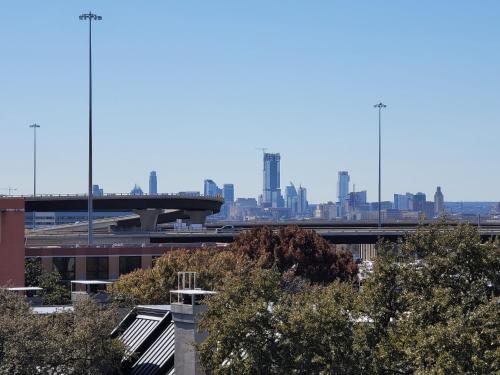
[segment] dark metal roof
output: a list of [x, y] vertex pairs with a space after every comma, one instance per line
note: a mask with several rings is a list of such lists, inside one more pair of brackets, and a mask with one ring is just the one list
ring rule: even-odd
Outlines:
[[148, 337], [160, 322], [162, 320], [155, 317], [141, 315], [137, 315], [135, 320], [132, 323], [123, 333], [120, 338], [126, 346], [129, 353], [134, 353], [138, 348]]
[[166, 305], [151, 306], [139, 306], [135, 308], [125, 317], [117, 328], [112, 333], [112, 337], [117, 337], [127, 346], [127, 354], [123, 360], [124, 370], [126, 374], [142, 375], [160, 375], [173, 374], [174, 364], [174, 352], [175, 344], [174, 325], [170, 311], [170, 306]]
[[153, 375], [166, 374], [165, 370], [169, 370], [174, 368], [173, 365], [175, 344], [174, 329], [174, 325], [172, 321], [156, 340], [137, 361], [132, 367], [131, 375]]

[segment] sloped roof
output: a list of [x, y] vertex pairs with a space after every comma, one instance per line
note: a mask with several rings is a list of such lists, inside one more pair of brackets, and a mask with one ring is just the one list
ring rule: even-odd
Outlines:
[[156, 306], [139, 306], [133, 309], [122, 321], [119, 325], [112, 333], [112, 337], [117, 337], [127, 346], [127, 354], [123, 360], [124, 372], [127, 374], [142, 375], [174, 375], [174, 347], [175, 343], [174, 330], [174, 326], [170, 310], [170, 306], [160, 305]]
[[[165, 367], [174, 368], [173, 364], [175, 343], [174, 330], [174, 325], [172, 321], [157, 339], [135, 363], [132, 367], [131, 375], [150, 375], [165, 374], [167, 373], [162, 371]], [[171, 366], [166, 366], [170, 362]]]

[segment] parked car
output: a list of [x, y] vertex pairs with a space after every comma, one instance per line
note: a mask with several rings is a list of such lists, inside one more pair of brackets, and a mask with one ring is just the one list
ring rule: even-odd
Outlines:
[[235, 233], [239, 231], [239, 229], [232, 225], [226, 225], [216, 229], [216, 233]]

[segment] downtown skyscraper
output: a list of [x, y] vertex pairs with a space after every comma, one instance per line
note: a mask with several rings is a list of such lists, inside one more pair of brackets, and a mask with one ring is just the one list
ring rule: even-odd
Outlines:
[[441, 186], [438, 186], [436, 191], [434, 195], [434, 213], [435, 217], [437, 217], [441, 216], [444, 212], [444, 196], [441, 190]]
[[150, 172], [149, 181], [149, 195], [156, 195], [157, 193], [157, 178], [156, 171], [152, 171]]
[[338, 216], [342, 217], [346, 214], [346, 210], [345, 203], [346, 199], [348, 199], [350, 178], [347, 171], [338, 171], [337, 193], [339, 206], [339, 211]]
[[204, 182], [204, 195], [207, 196], [215, 197], [216, 196], [220, 196], [222, 193], [222, 191], [212, 179], [205, 179]]
[[262, 205], [269, 207], [283, 207], [283, 199], [281, 194], [280, 185], [280, 153], [263, 153], [263, 184]]
[[349, 191], [349, 187], [350, 179], [349, 175], [347, 171], [339, 171], [338, 174], [337, 190], [338, 202], [342, 204], [344, 200], [348, 197]]
[[234, 203], [235, 198], [234, 195], [234, 185], [232, 184], [224, 184], [222, 190], [222, 195], [226, 204], [230, 204]]

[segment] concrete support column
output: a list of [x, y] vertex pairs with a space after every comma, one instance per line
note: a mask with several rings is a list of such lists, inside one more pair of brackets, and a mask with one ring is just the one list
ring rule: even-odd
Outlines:
[[113, 280], [118, 279], [119, 275], [119, 256], [109, 256], [109, 263], [108, 261], [109, 267], [109, 279]]
[[185, 215], [189, 217], [188, 221], [190, 225], [191, 224], [205, 224], [206, 220], [206, 217], [212, 214], [212, 211], [206, 210], [201, 211], [191, 210], [185, 210]]
[[78, 280], [86, 280], [86, 257], [76, 257], [75, 260], [75, 279]]
[[141, 268], [144, 269], [148, 269], [152, 267], [152, 256], [150, 255], [142, 255], [141, 258]]
[[146, 209], [142, 210], [132, 210], [135, 214], [139, 215], [140, 219], [141, 226], [141, 230], [146, 231], [152, 231], [156, 230], [156, 228], [158, 217], [163, 211], [162, 209]]

